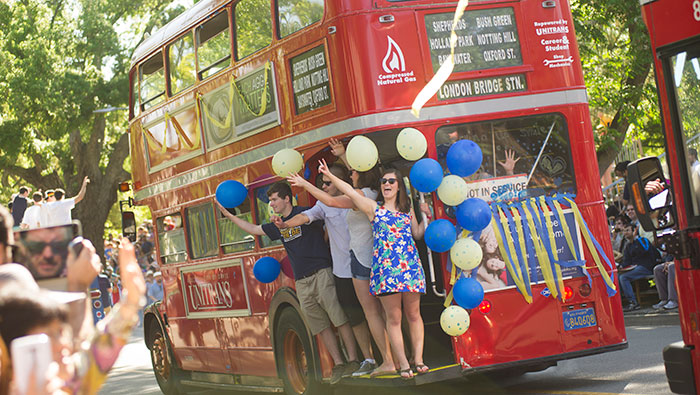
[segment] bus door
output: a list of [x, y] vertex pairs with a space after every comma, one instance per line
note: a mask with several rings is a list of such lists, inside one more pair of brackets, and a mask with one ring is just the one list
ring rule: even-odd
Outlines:
[[680, 317], [683, 341], [667, 346], [664, 353], [667, 376], [671, 390], [678, 393], [700, 393], [700, 299], [700, 165], [697, 152], [700, 147], [700, 107], [697, 102], [700, 98], [700, 38], [661, 49], [657, 52], [662, 64], [660, 87], [666, 86], [666, 93], [660, 88], [661, 101], [668, 100], [669, 106], [665, 126], [671, 125], [671, 130], [666, 130], [667, 138], [668, 166], [671, 171], [671, 184], [667, 181], [660, 161], [654, 157], [643, 158], [630, 164], [628, 172], [632, 198], [642, 226], [647, 230], [670, 229], [658, 239], [674, 258]]

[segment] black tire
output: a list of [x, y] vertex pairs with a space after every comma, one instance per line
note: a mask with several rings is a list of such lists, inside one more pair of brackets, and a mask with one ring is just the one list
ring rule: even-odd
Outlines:
[[149, 330], [151, 342], [149, 346], [153, 370], [158, 384], [162, 392], [167, 395], [180, 395], [179, 382], [180, 372], [177, 368], [170, 349], [169, 344], [162, 331], [157, 323], [151, 323]]
[[320, 382], [320, 367], [316, 366], [314, 361], [318, 361], [318, 357], [314, 356], [309, 337], [304, 322], [296, 311], [291, 308], [286, 308], [281, 312], [275, 328], [275, 352], [276, 360], [284, 385], [285, 393], [291, 395], [314, 395], [324, 393], [322, 384]]

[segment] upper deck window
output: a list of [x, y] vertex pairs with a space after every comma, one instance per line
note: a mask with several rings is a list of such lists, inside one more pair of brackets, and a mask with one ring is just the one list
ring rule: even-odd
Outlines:
[[316, 22], [321, 20], [323, 13], [323, 0], [277, 0], [277, 10], [279, 33], [280, 37], [284, 37]]
[[272, 37], [271, 14], [271, 6], [269, 1], [253, 0], [241, 0], [236, 4], [235, 9], [236, 47], [236, 53], [237, 59], [241, 59], [271, 44]]
[[167, 52], [170, 78], [170, 90], [173, 95], [193, 85], [195, 81], [194, 48], [192, 33], [188, 32], [172, 44], [168, 46]]
[[217, 73], [230, 65], [231, 48], [228, 11], [223, 11], [206, 22], [197, 29], [198, 57], [199, 77], [203, 80]]
[[143, 63], [139, 68], [140, 80], [140, 95], [143, 111], [165, 101], [165, 79], [162, 52], [159, 52], [154, 55]]
[[138, 82], [139, 82], [138, 76], [135, 72], [131, 76], [131, 102], [132, 112], [131, 116], [133, 117], [139, 115], [140, 111], [139, 90], [139, 86]]

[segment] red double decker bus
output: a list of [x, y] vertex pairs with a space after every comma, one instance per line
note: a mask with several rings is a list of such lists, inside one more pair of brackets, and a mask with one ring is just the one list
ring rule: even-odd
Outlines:
[[[649, 230], [668, 229], [659, 238], [666, 249], [674, 258], [682, 340], [666, 347], [663, 353], [667, 377], [671, 390], [676, 393], [689, 394], [700, 393], [700, 327], [699, 323], [700, 311], [700, 176], [697, 159], [697, 144], [693, 139], [700, 129], [700, 108], [697, 103], [700, 95], [700, 0], [642, 0], [642, 14], [650, 35], [659, 100], [666, 143], [667, 173], [657, 158], [643, 158], [630, 165], [630, 175], [633, 179], [634, 203], [637, 211]], [[659, 191], [644, 191], [647, 183], [657, 180], [671, 180], [666, 186], [670, 191], [651, 195]]]
[[[343, 384], [366, 383], [371, 380], [416, 385], [492, 370], [538, 371], [566, 359], [625, 348], [627, 343], [614, 269], [606, 261], [612, 254], [599, 179], [586, 93], [568, 2], [559, 0], [473, 1], [456, 25], [455, 70], [415, 119], [409, 108], [415, 97], [449, 55], [455, 1], [401, 0], [203, 0], [152, 35], [134, 51], [131, 72], [130, 134], [135, 203], [150, 207], [155, 222], [157, 250], [165, 289], [163, 301], [149, 307], [144, 320], [145, 340], [152, 353], [155, 374], [164, 392], [178, 391], [182, 385], [206, 387], [310, 393], [329, 378], [332, 364], [325, 348], [310, 335], [301, 312], [289, 270], [267, 285], [253, 277], [253, 263], [267, 255], [285, 263], [286, 253], [278, 242], [245, 234], [215, 209], [214, 196], [218, 183], [232, 178], [248, 186], [248, 196], [235, 215], [259, 225], [270, 219], [266, 189], [279, 178], [273, 175], [270, 158], [282, 148], [294, 148], [304, 155], [306, 178], [316, 178], [315, 164], [322, 158], [333, 159], [327, 144], [329, 138], [347, 139], [360, 133], [376, 143], [381, 163], [408, 172], [412, 164], [397, 153], [396, 136], [405, 127], [417, 128], [428, 140], [427, 156], [444, 163], [446, 150], [457, 140], [467, 138], [479, 144], [485, 158], [476, 176], [469, 177], [467, 195], [489, 201], [495, 218], [479, 239], [486, 257], [474, 274], [486, 289], [484, 302], [471, 312], [471, 328], [461, 336], [449, 337], [438, 324], [458, 271], [444, 254], [433, 253], [418, 244], [429, 285], [421, 304], [426, 334], [425, 361], [432, 371], [406, 382], [395, 378], [345, 378]], [[426, 196], [438, 218], [454, 219], [454, 211], [432, 195]], [[313, 203], [305, 192], [294, 190], [298, 205]]]

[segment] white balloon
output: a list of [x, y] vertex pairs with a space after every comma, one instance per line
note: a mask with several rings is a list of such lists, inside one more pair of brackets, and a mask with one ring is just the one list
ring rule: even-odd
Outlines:
[[348, 144], [346, 150], [346, 158], [352, 169], [363, 172], [372, 169], [376, 164], [378, 160], [378, 150], [374, 143], [367, 137], [358, 135], [352, 138]]
[[457, 240], [450, 250], [450, 259], [456, 266], [465, 271], [469, 271], [474, 269], [480, 264], [483, 257], [483, 252], [481, 247], [477, 242], [470, 238], [463, 238]]
[[274, 173], [281, 177], [286, 177], [291, 173], [297, 173], [302, 170], [304, 164], [303, 159], [300, 153], [293, 149], [286, 148], [277, 152], [272, 159], [272, 166]]
[[450, 206], [457, 206], [465, 200], [468, 192], [468, 187], [463, 178], [456, 175], [446, 175], [437, 190], [438, 196], [443, 203]]
[[451, 336], [460, 336], [466, 332], [470, 325], [470, 318], [468, 312], [462, 307], [455, 305], [451, 305], [442, 312], [440, 319], [440, 325], [445, 333]]
[[427, 141], [424, 135], [418, 129], [408, 127], [410, 128], [404, 128], [398, 135], [396, 141], [396, 146], [399, 154], [405, 159], [411, 161], [415, 161], [423, 157], [427, 149]]

